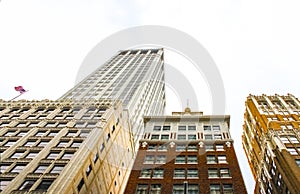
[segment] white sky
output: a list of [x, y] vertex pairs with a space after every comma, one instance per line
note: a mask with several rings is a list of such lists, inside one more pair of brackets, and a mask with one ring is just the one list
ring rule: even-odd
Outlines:
[[[231, 133], [235, 141], [235, 147], [248, 191], [252, 193], [255, 186], [241, 146], [241, 137], [244, 108], [244, 102], [248, 94], [284, 94], [291, 93], [300, 98], [300, 92], [298, 87], [300, 40], [299, 36], [300, 2], [294, 1], [262, 0], [227, 0], [201, 1], [197, 0], [181, 1], [177, 0], [151, 1], [141, 0], [129, 1], [121, 0], [101, 1], [91, 0], [87, 1], [71, 0], [1, 0], [0, 5], [0, 63], [1, 67], [0, 86], [0, 98], [8, 100], [18, 95], [13, 86], [22, 85], [30, 91], [21, 97], [27, 99], [57, 99], [74, 85], [77, 72], [84, 58], [93, 47], [102, 40], [113, 33], [129, 27], [141, 25], [162, 25], [172, 27], [185, 32], [198, 40], [208, 51], [215, 61], [221, 73], [224, 82], [226, 95], [226, 114], [231, 114]], [[206, 114], [210, 114], [208, 88], [202, 83], [195, 86], [195, 90], [199, 92], [199, 105]], [[171, 99], [168, 95], [168, 112], [181, 110], [185, 105], [176, 105], [176, 98]], [[177, 60], [165, 59], [169, 63]], [[204, 80], [199, 77], [200, 83]]]

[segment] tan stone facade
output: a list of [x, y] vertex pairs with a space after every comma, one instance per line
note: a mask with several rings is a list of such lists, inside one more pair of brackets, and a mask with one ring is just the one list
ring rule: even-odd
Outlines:
[[255, 193], [287, 193], [287, 194], [291, 193], [295, 194], [300, 192], [300, 136], [299, 129], [300, 103], [298, 99], [289, 93], [288, 95], [284, 96], [277, 95], [271, 96], [264, 95], [260, 96], [249, 95], [246, 101], [246, 108], [243, 129], [243, 146], [245, 151], [253, 174], [256, 181]]
[[76, 102], [69, 100], [52, 101], [47, 100], [43, 101], [20, 101], [12, 102], [0, 101], [0, 128], [1, 173], [0, 177], [2, 193], [77, 193], [118, 193], [122, 190], [129, 173], [128, 169], [132, 164], [134, 150], [133, 149], [130, 127], [128, 123], [127, 112], [122, 109], [121, 103], [111, 104], [110, 100], [91, 100]]

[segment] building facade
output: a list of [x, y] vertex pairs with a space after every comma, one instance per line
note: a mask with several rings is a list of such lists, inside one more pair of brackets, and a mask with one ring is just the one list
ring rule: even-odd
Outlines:
[[143, 137], [140, 141], [140, 145], [138, 153], [126, 187], [125, 193], [134, 193], [138, 194], [155, 193], [187, 193], [191, 194], [208, 193], [247, 193], [234, 148], [232, 139], [229, 132], [229, 116], [221, 115], [205, 115], [201, 112], [191, 112], [188, 107], [184, 112], [173, 112], [171, 116], [153, 116], [145, 117], [145, 133]]
[[21, 100], [17, 101], [0, 101], [0, 149], [1, 153], [0, 167], [1, 171], [0, 178], [0, 190], [4, 193], [43, 193], [64, 194], [107, 193], [112, 194], [123, 193], [131, 170], [137, 149], [139, 139], [143, 133], [143, 115], [154, 115], [163, 114], [165, 105], [164, 72], [163, 49], [138, 49], [120, 51], [105, 64], [88, 76], [58, 100], [28, 101]]
[[263, 194], [268, 193], [277, 194], [282, 193], [291, 194], [289, 193], [295, 194], [300, 192], [300, 140], [299, 125], [300, 121], [299, 117], [300, 113], [300, 102], [296, 97], [291, 94], [286, 95], [275, 95], [271, 96], [263, 95], [259, 96], [249, 95], [245, 103], [246, 107], [244, 118], [243, 133], [242, 137], [243, 141], [243, 146], [254, 177], [256, 181], [255, 190], [254, 192]]

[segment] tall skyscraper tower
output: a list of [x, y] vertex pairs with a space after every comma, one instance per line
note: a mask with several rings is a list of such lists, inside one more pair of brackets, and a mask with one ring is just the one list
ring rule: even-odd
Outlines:
[[5, 193], [43, 193], [64, 194], [107, 193], [112, 194], [123, 193], [135, 157], [136, 147], [143, 131], [143, 115], [163, 114], [165, 103], [163, 49], [139, 49], [121, 51], [89, 76], [56, 101], [47, 100], [37, 101], [0, 101], [0, 152], [1, 156], [0, 167], [1, 171], [0, 178], [0, 192]]
[[256, 181], [255, 189], [255, 193], [259, 193], [263, 194], [270, 193], [278, 193], [295, 194], [300, 193], [300, 135], [299, 130], [300, 118], [300, 101], [294, 96], [290, 94], [285, 96], [277, 95], [270, 96], [264, 95], [258, 96], [250, 95], [248, 96], [245, 104], [246, 108], [244, 116], [243, 135], [242, 137], [244, 149], [253, 174]]
[[205, 115], [201, 112], [193, 112], [187, 107], [184, 112], [175, 112], [170, 116], [145, 116], [145, 132], [144, 136], [140, 141], [140, 147], [126, 188], [125, 193], [134, 193], [138, 194], [151, 193], [161, 194], [166, 193], [195, 194], [220, 194], [247, 193], [234, 148], [232, 139], [229, 130], [230, 117], [227, 115]]

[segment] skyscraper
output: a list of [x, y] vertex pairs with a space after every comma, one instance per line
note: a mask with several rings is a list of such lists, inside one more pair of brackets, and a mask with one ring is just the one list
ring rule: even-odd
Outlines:
[[135, 157], [137, 143], [143, 133], [143, 115], [163, 114], [165, 103], [163, 49], [139, 49], [121, 51], [111, 58], [107, 63], [100, 67], [59, 99], [55, 100], [29, 101], [22, 100], [16, 101], [0, 101], [0, 147], [1, 159], [0, 190], [4, 193], [64, 193], [68, 194], [83, 193], [122, 193]]
[[171, 116], [145, 116], [145, 132], [143, 137], [140, 141], [138, 153], [126, 188], [125, 193], [134, 193], [138, 194], [147, 193], [176, 193], [189, 194], [210, 193], [214, 194], [219, 193], [247, 193], [234, 148], [232, 139], [229, 130], [230, 117], [227, 115], [205, 115], [201, 112], [193, 112], [187, 107], [184, 112], [173, 112]]
[[276, 94], [272, 96], [263, 95], [259, 96], [249, 95], [245, 103], [246, 107], [244, 116], [243, 135], [242, 137], [244, 149], [253, 174], [256, 181], [255, 190], [254, 192], [263, 194], [268, 193], [280, 193], [295, 194], [300, 192], [300, 135], [299, 130], [300, 102], [296, 97], [291, 94], [285, 96]]

